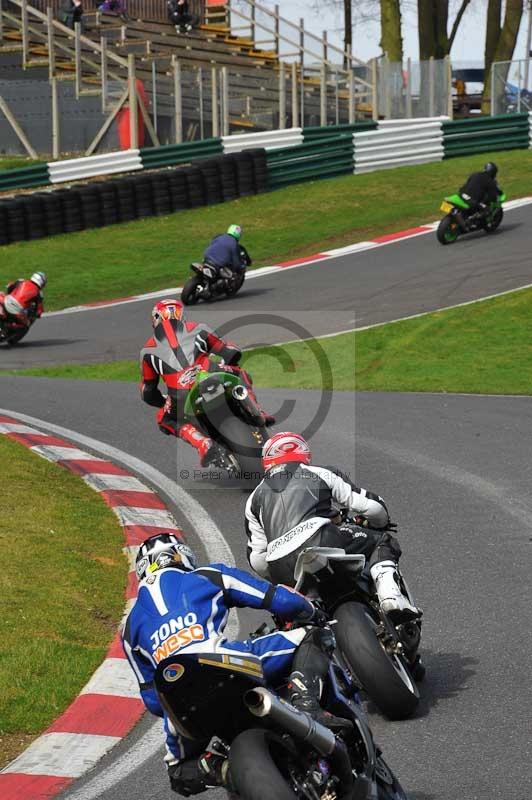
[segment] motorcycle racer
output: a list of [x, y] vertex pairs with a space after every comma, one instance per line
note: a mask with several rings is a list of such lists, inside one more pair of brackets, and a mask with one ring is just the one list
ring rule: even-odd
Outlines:
[[[312, 455], [308, 444], [300, 434], [282, 431], [270, 438], [263, 447], [262, 460], [265, 476], [247, 500], [245, 511], [245, 524], [248, 541], [248, 562], [259, 575], [287, 585], [294, 585], [294, 570], [298, 554], [307, 546], [339, 547], [349, 552], [366, 555], [382, 611], [400, 620], [416, 617], [420, 613], [401, 592], [397, 572], [401, 551], [398, 541], [389, 531], [394, 528], [382, 497], [354, 485], [337, 467], [311, 465]], [[361, 524], [342, 523], [338, 508], [347, 508]]]
[[484, 206], [497, 200], [499, 195], [502, 193], [496, 181], [496, 177], [498, 173], [498, 168], [496, 164], [492, 162], [487, 162], [482, 171], [471, 174], [464, 185], [460, 188], [459, 192], [463, 199], [467, 201], [470, 205], [470, 210], [473, 212]]
[[[238, 569], [218, 563], [198, 568], [193, 551], [173, 533], [161, 532], [145, 540], [140, 546], [136, 559], [136, 571], [139, 582], [138, 596], [125, 624], [122, 637], [124, 651], [139, 683], [142, 698], [150, 713], [163, 718], [166, 740], [165, 760], [172, 789], [185, 796], [202, 792], [210, 785], [230, 787], [226, 758], [211, 752], [205, 753], [208, 742], [186, 740], [176, 733], [162, 707], [153, 683], [157, 664], [175, 653], [205, 653], [253, 655], [260, 660], [267, 684], [277, 685], [290, 674], [291, 702], [295, 707], [310, 714], [332, 728], [345, 726], [346, 721], [328, 714], [319, 705], [321, 690], [320, 681], [327, 671], [335, 639], [325, 626], [327, 616], [300, 594], [286, 587], [273, 585]], [[229, 612], [234, 606], [268, 610], [282, 619], [302, 623], [301, 627], [242, 641], [229, 641], [223, 636]]]
[[10, 321], [25, 327], [31, 324], [30, 317], [39, 318], [43, 312], [43, 297], [41, 292], [47, 282], [47, 277], [45, 273], [40, 271], [35, 273], [28, 279], [20, 278], [8, 284], [5, 293], [0, 294], [0, 313]]
[[[184, 407], [188, 392], [193, 385], [197, 371], [210, 368], [209, 354], [221, 356], [225, 363], [223, 369], [239, 373], [255, 401], [251, 379], [247, 372], [236, 366], [242, 354], [238, 347], [219, 338], [210, 327], [204, 324], [186, 320], [183, 304], [177, 300], [166, 299], [155, 304], [152, 311], [153, 335], [146, 342], [140, 354], [141, 382], [141, 395], [144, 402], [159, 409], [156, 417], [159, 428], [165, 434], [175, 436], [187, 442], [197, 450], [202, 466], [219, 463], [223, 460], [223, 449], [209, 437], [204, 434], [193, 424], [184, 420]], [[165, 397], [158, 387], [161, 377], [166, 385], [169, 394]], [[273, 424], [275, 418], [264, 413], [266, 424]]]
[[243, 231], [240, 225], [231, 224], [225, 234], [216, 235], [204, 253], [204, 261], [218, 268], [229, 267], [236, 273], [241, 272], [245, 267], [250, 265], [251, 261], [245, 249], [240, 242]]

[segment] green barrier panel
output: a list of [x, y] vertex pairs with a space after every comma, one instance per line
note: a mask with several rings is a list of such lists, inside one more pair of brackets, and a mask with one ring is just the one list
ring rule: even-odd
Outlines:
[[223, 154], [223, 147], [221, 138], [214, 138], [197, 142], [197, 141], [173, 145], [167, 145], [156, 148], [142, 148], [140, 152], [142, 163], [144, 168], [170, 166], [175, 164], [184, 163], [197, 159], [209, 157]]
[[267, 152], [269, 183], [272, 188], [285, 186], [294, 183], [352, 173], [354, 166], [352, 133], [342, 134], [337, 132], [335, 136], [322, 137], [310, 142], [306, 142], [298, 146]]
[[352, 174], [353, 170], [352, 162], [342, 165], [322, 166], [318, 172], [315, 167], [308, 167], [297, 170], [289, 170], [283, 173], [276, 175], [270, 175], [269, 180], [270, 189], [311, 180], [316, 180], [339, 176], [346, 174]]
[[471, 132], [515, 126], [524, 128], [528, 126], [528, 113], [519, 113], [521, 114], [501, 115], [490, 117], [482, 117], [471, 119], [467, 119], [442, 122], [442, 128], [444, 135], [453, 134], [462, 134], [466, 135]]
[[468, 145], [464, 143], [458, 148], [445, 152], [444, 159], [447, 159], [462, 156], [501, 151], [517, 149], [529, 149], [529, 141], [528, 136], [525, 138], [521, 137], [508, 139], [507, 142], [495, 144], [492, 142], [484, 144]]
[[28, 188], [41, 186], [50, 184], [48, 168], [48, 163], [28, 167], [20, 168], [21, 169], [3, 170], [0, 171], [0, 192], [20, 188]]

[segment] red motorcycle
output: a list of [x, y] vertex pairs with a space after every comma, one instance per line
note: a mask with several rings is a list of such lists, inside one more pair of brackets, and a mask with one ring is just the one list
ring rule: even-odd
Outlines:
[[31, 303], [29, 307], [25, 309], [13, 296], [0, 291], [0, 341], [9, 346], [17, 344], [28, 332], [37, 317], [37, 302]]

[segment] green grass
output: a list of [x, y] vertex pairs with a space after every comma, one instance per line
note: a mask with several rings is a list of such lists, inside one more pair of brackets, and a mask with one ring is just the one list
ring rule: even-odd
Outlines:
[[[244, 355], [243, 363], [253, 376], [256, 386], [307, 389], [325, 388], [344, 390], [489, 393], [498, 394], [532, 394], [532, 289], [525, 289], [493, 299], [396, 323], [387, 324], [368, 330], [305, 342], [249, 350]], [[130, 381], [138, 381], [138, 365], [136, 361], [123, 361], [107, 364], [41, 368], [9, 373], [38, 376]]]
[[532, 153], [524, 150], [448, 160], [439, 163], [305, 183], [277, 191], [220, 205], [187, 211], [172, 215], [34, 241], [17, 243], [3, 248], [0, 269], [0, 285], [13, 277], [29, 274], [36, 269], [47, 271], [50, 279], [46, 292], [46, 307], [51, 310], [87, 302], [135, 294], [178, 285], [188, 276], [190, 262], [200, 257], [210, 238], [233, 222], [243, 225], [246, 231], [244, 241], [258, 266], [333, 248], [436, 219], [442, 197], [458, 188], [469, 172], [479, 168], [490, 157], [499, 163], [501, 183], [510, 198], [529, 194], [532, 181]]
[[3, 565], [0, 575], [0, 595], [3, 601], [0, 621], [0, 769], [33, 736], [47, 727], [71, 702], [101, 662], [114, 635], [123, 610], [127, 563], [122, 554], [123, 534], [113, 513], [80, 478], [26, 450], [21, 444], [0, 435], [0, 471], [2, 490], [2, 513], [0, 517], [0, 549]]

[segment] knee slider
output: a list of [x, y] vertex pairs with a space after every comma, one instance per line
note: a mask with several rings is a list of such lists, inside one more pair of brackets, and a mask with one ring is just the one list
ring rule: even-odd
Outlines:
[[206, 786], [205, 777], [196, 760], [179, 763], [168, 768], [168, 774], [172, 791], [185, 797], [196, 795], [206, 790]]

